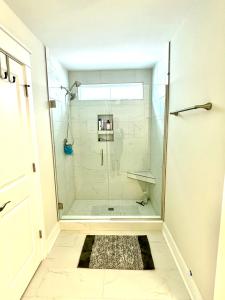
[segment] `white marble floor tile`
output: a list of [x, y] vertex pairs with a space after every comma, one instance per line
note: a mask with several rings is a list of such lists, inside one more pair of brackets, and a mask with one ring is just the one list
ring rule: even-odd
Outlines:
[[41, 264], [37, 270], [31, 281], [26, 290], [22, 299], [26, 298], [27, 297], [36, 297], [37, 291], [39, 288], [45, 276], [48, 271], [48, 269], [46, 265], [46, 263], [45, 261], [41, 263]]
[[[77, 231], [62, 231], [57, 239], [55, 244], [48, 256], [42, 263], [36, 273], [26, 291], [22, 299], [25, 300], [113, 300], [190, 300], [189, 296], [164, 239], [161, 233], [156, 231], [151, 232], [111, 231], [108, 234], [138, 235], [148, 235], [149, 240], [156, 269], [152, 271], [104, 270], [80, 269], [76, 268], [85, 238], [85, 234]], [[97, 231], [92, 234], [107, 234], [105, 231]]]
[[[85, 237], [85, 235], [77, 235], [77, 237], [73, 243], [73, 245], [69, 247], [70, 246], [65, 246], [66, 245], [69, 239], [65, 242], [65, 239], [62, 244], [61, 241], [61, 235], [60, 235], [56, 242], [54, 246], [45, 260], [45, 264], [47, 265], [48, 269], [64, 269], [68, 270], [69, 269], [74, 271], [76, 268], [78, 264], [81, 252], [82, 247], [84, 243]], [[65, 245], [63, 246], [57, 246], [60, 245]]]
[[54, 297], [52, 298], [61, 297], [70, 297], [75, 299], [78, 298], [90, 298], [94, 295], [97, 298], [101, 298], [103, 295], [104, 271], [85, 269], [79, 270], [73, 272], [69, 272], [60, 270], [56, 271], [48, 271], [43, 279], [43, 280], [38, 289], [35, 296], [44, 297]]
[[104, 285], [104, 297], [110, 297], [115, 299], [119, 299], [122, 297], [123, 300], [138, 299], [138, 300], [153, 299], [165, 299], [170, 300], [174, 299], [179, 300], [189, 300], [190, 298], [183, 284], [182, 279], [178, 280], [178, 276], [174, 276], [174, 285], [172, 290], [171, 281], [170, 277], [174, 271], [167, 270], [163, 271], [156, 270], [152, 271], [131, 271], [133, 272], [126, 271], [122, 271], [114, 270], [106, 273]]
[[165, 242], [151, 242], [150, 240], [150, 246], [152, 254], [153, 260], [154, 260], [155, 268], [158, 270], [162, 270], [169, 269], [176, 270], [177, 268], [172, 256], [168, 250], [168, 248]]
[[80, 238], [83, 235], [78, 233], [80, 232], [76, 231], [61, 231], [60, 234], [57, 239], [54, 246], [67, 247], [71, 247], [75, 246], [77, 242]]
[[[68, 297], [57, 297], [51, 298], [53, 297], [48, 298], [50, 297], [23, 297], [23, 300], [115, 300], [115, 298], [104, 298], [106, 297], [100, 298], [96, 298], [94, 297], [88, 298], [84, 297], [86, 298]], [[159, 294], [159, 296], [152, 298], [147, 298], [142, 300], [166, 300], [171, 299], [176, 300], [176, 298], [168, 298], [168, 296], [160, 296]], [[129, 300], [138, 300], [141, 298], [129, 298]], [[124, 298], [116, 298], [116, 300], [124, 300]]]
[[[142, 233], [142, 234], [146, 234], [148, 237], [148, 239], [150, 243], [155, 242], [160, 242], [165, 243], [164, 237], [163, 236], [161, 232], [159, 231], [151, 231], [153, 232]], [[141, 235], [141, 233], [139, 234]]]
[[24, 297], [21, 299], [26, 300], [56, 300], [54, 298], [50, 297], [51, 298], [47, 297], [49, 298], [43, 297]]
[[155, 298], [159, 296], [169, 295], [169, 290], [166, 285], [164, 281], [156, 273], [156, 271], [131, 271], [133, 272], [125, 271], [121, 271], [113, 270], [106, 273], [104, 285], [104, 297], [110, 297], [116, 299], [121, 298], [125, 300], [134, 299], [144, 300], [148, 298]]
[[[75, 298], [61, 297], [57, 297], [55, 298], [51, 298], [54, 300], [115, 300], [115, 298], [104, 298], [106, 297], [100, 298], [93, 298], [95, 297], [89, 298]], [[155, 298], [147, 298], [143, 300], [168, 300], [168, 297], [160, 296], [156, 297], [158, 298], [153, 297]], [[140, 300], [137, 298], [129, 298], [129, 300]], [[116, 300], [124, 300], [124, 298], [116, 298]], [[37, 298], [37, 300], [40, 300], [40, 298]], [[28, 299], [30, 298], [26, 299], [24, 300], [30, 300]], [[48, 297], [47, 300], [49, 299]], [[36, 298], [34, 299], [36, 300]]]

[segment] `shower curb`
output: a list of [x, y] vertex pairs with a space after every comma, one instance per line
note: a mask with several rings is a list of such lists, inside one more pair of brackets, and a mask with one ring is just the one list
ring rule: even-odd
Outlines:
[[123, 231], [151, 231], [149, 230], [161, 231], [162, 227], [163, 221], [159, 220], [140, 220], [136, 221], [132, 220], [122, 220], [124, 221], [118, 220], [76, 220], [64, 220], [59, 222], [60, 228], [62, 230], [73, 230], [85, 232], [100, 231], [116, 231], [114, 230]]

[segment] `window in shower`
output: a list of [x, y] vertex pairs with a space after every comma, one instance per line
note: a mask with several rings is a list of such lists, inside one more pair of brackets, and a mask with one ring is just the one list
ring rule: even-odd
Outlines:
[[122, 83], [118, 84], [91, 84], [81, 85], [78, 89], [78, 99], [81, 100], [104, 101], [104, 100], [108, 101], [127, 100], [143, 100], [144, 94], [144, 89], [143, 83]]

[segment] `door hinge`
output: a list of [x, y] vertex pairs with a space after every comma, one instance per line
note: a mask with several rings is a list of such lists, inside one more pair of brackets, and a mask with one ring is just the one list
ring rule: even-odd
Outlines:
[[42, 230], [39, 230], [39, 238], [42, 239]]
[[32, 165], [33, 172], [35, 173], [36, 171], [36, 166], [34, 162]]
[[59, 210], [63, 210], [63, 203], [59, 202], [58, 203], [58, 208]]
[[25, 96], [28, 97], [29, 95], [28, 88], [31, 86], [27, 84], [24, 85], [25, 91]]
[[56, 101], [54, 100], [49, 100], [49, 108], [56, 108]]

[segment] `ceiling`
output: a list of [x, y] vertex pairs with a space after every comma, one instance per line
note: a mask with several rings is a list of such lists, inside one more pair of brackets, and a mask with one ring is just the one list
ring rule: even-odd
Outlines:
[[158, 60], [172, 36], [184, 19], [190, 7], [197, 0], [63, 0], [4, 0], [24, 22], [51, 51], [68, 70], [82, 70], [144, 68], [150, 67]]

